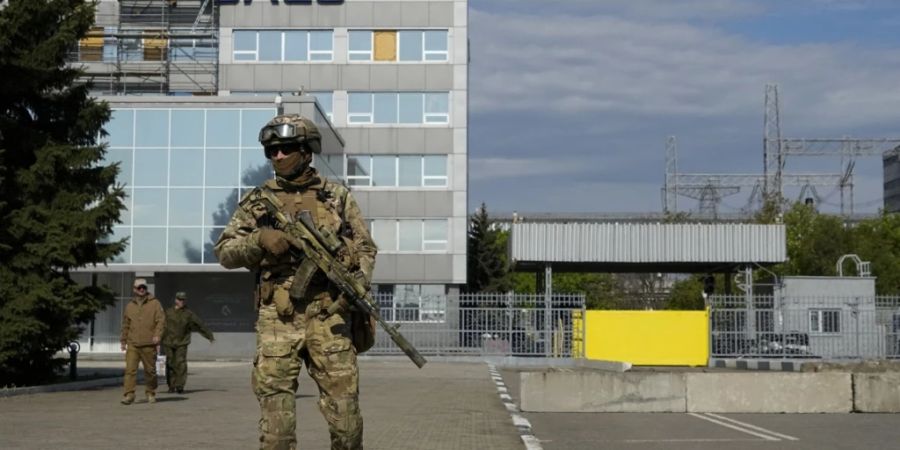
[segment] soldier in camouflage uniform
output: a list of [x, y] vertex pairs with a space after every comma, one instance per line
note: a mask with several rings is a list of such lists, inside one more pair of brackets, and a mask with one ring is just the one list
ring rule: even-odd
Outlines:
[[[317, 271], [301, 298], [291, 298], [289, 291], [302, 256], [292, 251], [283, 231], [274, 228], [275, 221], [259, 201], [256, 189], [243, 198], [214, 248], [219, 261], [226, 268], [244, 267], [257, 272], [257, 348], [251, 382], [261, 408], [259, 427], [261, 449], [296, 449], [295, 395], [302, 362], [318, 387], [320, 395], [318, 405], [329, 426], [332, 449], [362, 449], [363, 420], [358, 405], [358, 379], [357, 352], [351, 341], [352, 318], [359, 317], [349, 310], [327, 316], [327, 307], [339, 299], [339, 292], [321, 271]], [[331, 230], [344, 244], [339, 251], [340, 260], [367, 284], [371, 281], [376, 249], [356, 202], [346, 187], [321, 177], [310, 165], [313, 153], [321, 153], [321, 136], [312, 121], [297, 115], [278, 115], [260, 131], [260, 140], [277, 176], [257, 188], [270, 190], [284, 205], [282, 212], [294, 219], [300, 211], [309, 210], [317, 228]]]
[[186, 306], [186, 292], [177, 292], [175, 296], [175, 304], [165, 311], [166, 316], [165, 329], [162, 340], [162, 347], [166, 357], [166, 379], [169, 393], [177, 392], [181, 394], [186, 383], [187, 373], [187, 349], [191, 341], [192, 332], [198, 332], [212, 343], [214, 339], [213, 333], [206, 327], [196, 314]]

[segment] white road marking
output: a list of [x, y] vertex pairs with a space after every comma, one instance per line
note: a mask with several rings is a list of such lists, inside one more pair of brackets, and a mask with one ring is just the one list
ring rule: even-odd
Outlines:
[[526, 450], [543, 450], [538, 439], [532, 435], [522, 435], [521, 438], [525, 445]]
[[515, 426], [522, 427], [531, 428], [531, 425], [529, 421], [520, 415], [518, 414], [512, 414], [512, 419]]
[[798, 438], [788, 435], [780, 433], [767, 429], [747, 423], [731, 418], [712, 413], [705, 413], [707, 416], [714, 417], [721, 420], [727, 421], [746, 428], [751, 429], [772, 435], [786, 440], [795, 441], [799, 440]]
[[668, 443], [691, 442], [759, 442], [759, 439], [749, 438], [684, 438], [682, 439], [630, 439], [619, 441], [606, 441], [609, 442], [642, 443]]
[[769, 441], [779, 441], [780, 439], [776, 437], [766, 434], [761, 433], [744, 428], [738, 426], [727, 422], [718, 420], [714, 418], [695, 413], [688, 413], [688, 415], [717, 424], [724, 427], [729, 428], [748, 434], [762, 438]]

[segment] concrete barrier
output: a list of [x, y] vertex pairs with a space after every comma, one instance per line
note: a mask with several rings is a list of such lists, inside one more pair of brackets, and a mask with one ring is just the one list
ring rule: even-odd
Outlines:
[[[529, 412], [709, 412], [732, 413], [847, 413], [854, 409], [854, 380], [850, 373], [710, 372], [615, 372], [581, 369], [559, 369], [555, 370], [520, 372], [520, 409]], [[900, 412], [900, 374], [867, 374], [856, 379], [857, 399], [857, 411]]]
[[900, 373], [853, 373], [854, 411], [861, 412], [871, 412], [894, 413], [900, 412]]
[[756, 413], [844, 413], [852, 411], [853, 399], [851, 373], [738, 373], [685, 373], [687, 390], [687, 412]]
[[522, 372], [520, 380], [520, 406], [523, 411], [538, 412], [684, 412], [686, 407], [684, 374], [672, 373], [633, 372], [619, 373], [583, 370], [565, 371]]

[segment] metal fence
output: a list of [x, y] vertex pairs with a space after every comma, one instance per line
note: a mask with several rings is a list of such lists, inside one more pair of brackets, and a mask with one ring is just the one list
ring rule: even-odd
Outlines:
[[[424, 355], [466, 356], [582, 357], [583, 330], [573, 330], [573, 317], [584, 312], [584, 295], [553, 294], [549, 303], [543, 294], [465, 294], [456, 296], [445, 296], [445, 309], [442, 315], [430, 309], [425, 314], [408, 299], [400, 302], [387, 296], [379, 296], [379, 303], [385, 318], [400, 324], [400, 330], [411, 343]], [[402, 354], [386, 333], [378, 333], [376, 343], [368, 354]], [[401, 320], [423, 316], [429, 319], [424, 321]], [[433, 300], [419, 303], [436, 304]], [[439, 321], [434, 318], [443, 316]]]
[[[549, 305], [542, 294], [404, 295], [380, 294], [375, 296], [382, 315], [387, 322], [400, 326], [399, 330], [423, 355], [461, 356], [583, 357], [583, 329], [573, 330], [573, 318], [584, 312], [585, 295], [553, 294]], [[119, 351], [119, 333], [123, 308], [129, 299], [122, 298], [114, 305], [94, 318], [93, 333], [88, 325], [80, 340], [85, 351], [104, 353]], [[376, 355], [402, 354], [386, 333], [379, 330], [375, 346], [366, 353]], [[248, 331], [248, 339], [252, 339], [252, 332]]]
[[862, 359], [883, 359], [900, 358], [900, 296], [829, 296], [807, 297], [769, 295], [765, 296], [713, 296], [709, 298], [710, 313], [711, 357], [740, 358]]

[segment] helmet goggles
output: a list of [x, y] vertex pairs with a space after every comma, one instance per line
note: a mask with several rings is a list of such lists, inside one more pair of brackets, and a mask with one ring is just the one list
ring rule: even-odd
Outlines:
[[259, 142], [264, 146], [293, 143], [301, 143], [306, 137], [306, 130], [289, 123], [281, 123], [267, 126], [261, 129], [259, 135]]

